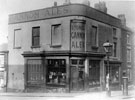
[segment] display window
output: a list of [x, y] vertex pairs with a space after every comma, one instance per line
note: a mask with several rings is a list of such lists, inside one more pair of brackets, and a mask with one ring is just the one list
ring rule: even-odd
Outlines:
[[48, 62], [47, 67], [47, 84], [60, 85], [66, 85], [66, 60], [64, 59], [47, 59], [47, 64]]
[[119, 66], [111, 66], [111, 83], [118, 83], [119, 81]]

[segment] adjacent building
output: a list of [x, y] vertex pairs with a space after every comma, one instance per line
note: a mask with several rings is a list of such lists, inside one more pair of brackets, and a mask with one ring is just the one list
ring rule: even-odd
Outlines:
[[7, 84], [8, 80], [7, 76], [8, 74], [8, 51], [7, 46], [8, 48], [7, 43], [4, 43], [0, 45], [0, 86], [1, 90], [0, 91], [6, 91]]
[[[121, 20], [112, 16], [107, 13], [107, 9], [104, 2], [101, 2], [93, 8], [88, 5], [80, 4], [76, 4], [66, 3], [61, 6], [57, 6], [56, 1], [53, 7], [37, 10], [20, 13], [9, 15], [9, 23], [8, 46], [9, 52], [8, 61], [9, 65], [8, 69], [8, 88], [17, 90], [28, 91], [60, 92], [85, 91], [91, 91], [92, 89], [105, 90], [106, 79], [107, 67], [107, 61], [106, 54], [103, 47], [103, 43], [107, 41], [114, 43], [110, 61], [111, 85], [120, 87], [122, 75], [123, 71], [122, 70], [125, 65], [124, 60], [127, 58], [125, 54], [128, 53], [128, 49], [127, 45], [123, 44], [128, 35], [126, 29], [122, 28]], [[122, 37], [124, 33], [124, 38]]]

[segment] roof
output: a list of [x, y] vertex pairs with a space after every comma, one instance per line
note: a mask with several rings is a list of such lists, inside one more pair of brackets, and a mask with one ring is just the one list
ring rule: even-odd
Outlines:
[[49, 19], [54, 18], [64, 17], [73, 16], [82, 16], [90, 18], [104, 23], [112, 25], [112, 26], [121, 27], [121, 21], [117, 18], [114, 17], [110, 15], [95, 9], [86, 5], [82, 4], [68, 4], [70, 5], [55, 6], [47, 8], [36, 10], [25, 12], [14, 14], [9, 15], [9, 24], [23, 23], [26, 22], [41, 20]]

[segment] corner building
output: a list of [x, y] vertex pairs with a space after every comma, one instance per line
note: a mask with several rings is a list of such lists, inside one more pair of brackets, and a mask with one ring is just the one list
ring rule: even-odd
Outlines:
[[9, 16], [9, 34], [8, 38], [9, 46], [9, 56], [8, 81], [8, 89], [27, 91], [28, 92], [32, 91], [55, 92], [61, 92], [84, 91], [90, 91], [94, 89], [99, 90], [105, 90], [106, 78], [107, 69], [106, 64], [106, 54], [104, 50], [103, 45], [107, 40], [115, 45], [114, 46], [110, 59], [111, 84], [111, 88], [116, 86], [120, 87], [121, 73], [121, 21], [114, 17], [105, 13], [90, 7], [82, 4], [71, 4], [69, 5], [55, 6], [48, 8], [26, 12], [21, 13], [13, 14]]

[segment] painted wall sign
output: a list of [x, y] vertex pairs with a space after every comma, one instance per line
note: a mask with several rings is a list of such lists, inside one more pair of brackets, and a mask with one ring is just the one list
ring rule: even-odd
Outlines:
[[83, 21], [75, 21], [71, 22], [71, 50], [74, 51], [84, 51], [85, 47], [85, 22]]
[[94, 19], [98, 20], [96, 21], [100, 21], [106, 23], [107, 23], [114, 26], [120, 27], [121, 23], [120, 20], [114, 17], [103, 13], [98, 11], [93, 8], [83, 5], [79, 4], [71, 4], [69, 5], [65, 5], [54, 7], [47, 8], [38, 10], [30, 11], [21, 13], [13, 14], [9, 15], [9, 24], [12, 24], [26, 22], [31, 21], [42, 20], [50, 18], [54, 18], [68, 16], [83, 16], [88, 17]]
[[9, 16], [9, 24], [21, 22], [24, 22], [38, 20], [48, 18], [57, 17], [58, 16], [62, 16], [70, 13], [70, 10], [68, 6], [64, 6], [66, 7], [53, 7], [45, 9], [38, 10], [27, 12], [15, 14]]

